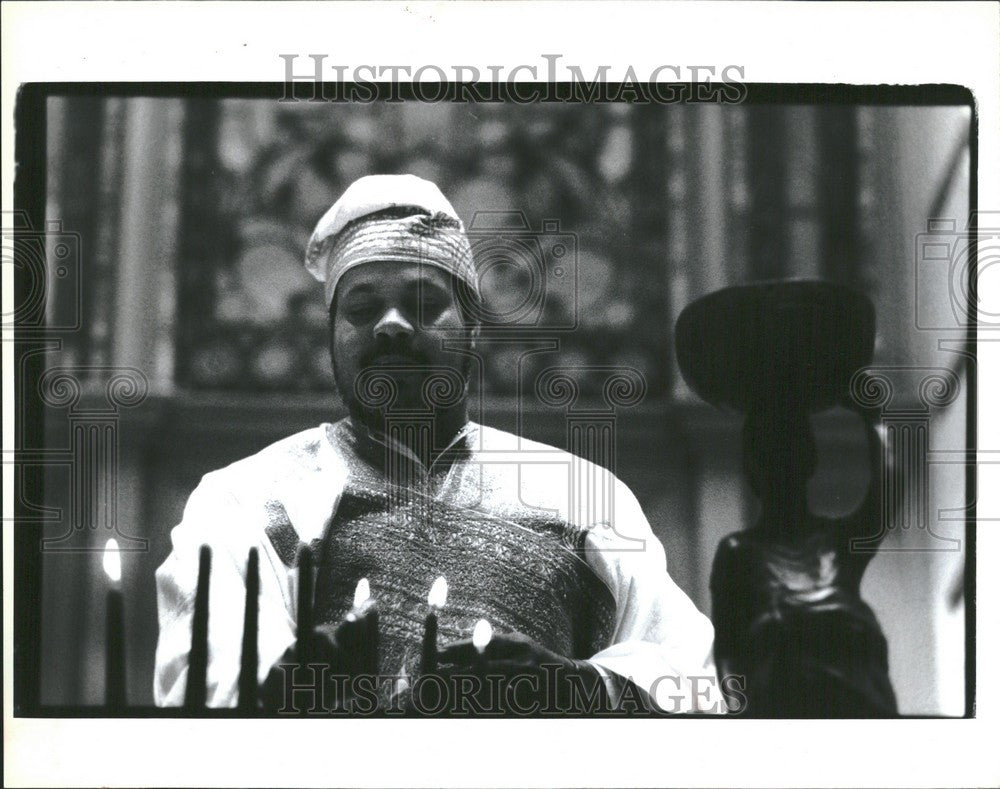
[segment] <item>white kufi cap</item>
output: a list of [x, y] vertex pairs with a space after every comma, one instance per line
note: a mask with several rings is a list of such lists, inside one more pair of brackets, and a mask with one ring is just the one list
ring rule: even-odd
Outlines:
[[480, 291], [470, 246], [461, 221], [452, 205], [434, 183], [412, 175], [373, 175], [362, 177], [353, 183], [319, 221], [308, 243], [305, 260], [306, 269], [324, 286], [327, 306], [331, 304], [339, 278], [349, 269], [366, 262], [385, 261], [412, 262], [431, 265], [445, 270], [464, 281], [478, 298]]

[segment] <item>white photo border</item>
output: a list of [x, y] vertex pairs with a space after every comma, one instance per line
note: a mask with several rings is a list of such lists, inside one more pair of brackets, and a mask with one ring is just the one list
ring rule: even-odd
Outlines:
[[[589, 74], [607, 63], [618, 80], [630, 64], [641, 78], [663, 63], [709, 66], [742, 65], [749, 83], [955, 84], [970, 88], [976, 97], [979, 123], [978, 208], [1000, 210], [1000, 85], [999, 6], [991, 3], [555, 3], [511, 3], [13, 2], [3, 3], [2, 162], [4, 211], [12, 208], [15, 99], [19, 84], [30, 82], [282, 81], [281, 53], [324, 54], [338, 64], [465, 65], [544, 66], [543, 55], [557, 53]], [[4, 772], [6, 785], [397, 785], [430, 786], [455, 785], [928, 786], [1000, 785], [996, 745], [1000, 700], [995, 672], [1000, 575], [990, 571], [1000, 552], [1000, 532], [989, 522], [977, 531], [977, 707], [975, 719], [875, 721], [738, 721], [726, 720], [598, 721], [433, 721], [64, 720], [12, 718], [12, 527], [4, 526]], [[979, 340], [979, 404], [993, 403], [997, 385], [996, 343]], [[3, 434], [6, 449], [13, 437], [14, 385], [10, 343], [5, 342], [3, 360]], [[1000, 516], [1000, 489], [980, 466], [979, 517]], [[999, 416], [979, 409], [979, 450], [1000, 450]], [[3, 465], [4, 518], [13, 517], [13, 467]], [[13, 295], [5, 266], [2, 296], [5, 314], [12, 310]]]

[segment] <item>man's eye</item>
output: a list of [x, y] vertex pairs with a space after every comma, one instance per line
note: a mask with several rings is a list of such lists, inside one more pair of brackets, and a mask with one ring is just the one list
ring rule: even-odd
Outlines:
[[369, 322], [375, 318], [378, 310], [376, 304], [369, 302], [358, 302], [347, 305], [345, 312], [345, 316], [350, 323], [357, 324]]
[[422, 303], [423, 312], [425, 316], [436, 317], [450, 306], [450, 300], [442, 294], [432, 294], [424, 296]]

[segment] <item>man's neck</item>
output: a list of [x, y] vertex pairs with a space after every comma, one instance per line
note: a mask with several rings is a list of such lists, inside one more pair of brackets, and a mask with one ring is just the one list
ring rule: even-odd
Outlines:
[[402, 446], [425, 466], [429, 466], [437, 460], [441, 453], [451, 447], [459, 433], [468, 423], [467, 405], [463, 402], [456, 407], [449, 409], [439, 409], [429, 414], [409, 413], [390, 414], [366, 412], [362, 413], [352, 412], [350, 418], [355, 429], [368, 434], [377, 440]]

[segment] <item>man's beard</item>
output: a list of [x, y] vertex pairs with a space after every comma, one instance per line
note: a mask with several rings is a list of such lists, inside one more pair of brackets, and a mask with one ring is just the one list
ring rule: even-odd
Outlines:
[[464, 409], [472, 363], [472, 357], [463, 355], [457, 364], [433, 363], [422, 352], [386, 345], [379, 346], [359, 360], [360, 370], [356, 375], [344, 374], [335, 364], [333, 369], [336, 388], [354, 423], [380, 434], [386, 434], [390, 423], [404, 423], [409, 419], [422, 420], [431, 415], [435, 421], [458, 408]]

